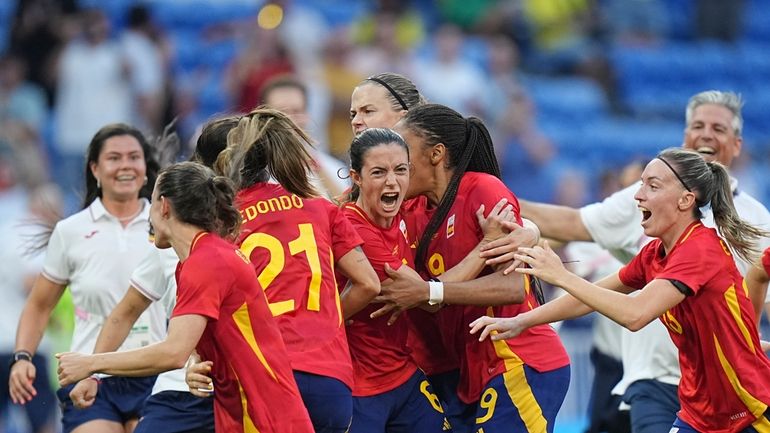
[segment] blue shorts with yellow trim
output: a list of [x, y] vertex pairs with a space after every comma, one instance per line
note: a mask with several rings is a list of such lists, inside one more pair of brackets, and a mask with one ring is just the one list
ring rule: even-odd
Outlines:
[[438, 396], [446, 418], [451, 426], [454, 433], [469, 433], [473, 431], [473, 422], [475, 418], [475, 405], [470, 405], [466, 404], [459, 399], [457, 392], [460, 374], [459, 369], [455, 369], [450, 371], [428, 376], [428, 380], [436, 395]]
[[556, 416], [567, 393], [570, 377], [570, 367], [566, 366], [552, 371], [541, 373], [525, 365], [520, 365], [491, 379], [485, 388], [477, 407], [475, 425], [475, 433], [508, 433], [515, 432], [538, 433], [553, 433]]
[[[770, 421], [768, 418], [769, 410], [765, 415], [759, 418], [750, 426], [740, 431], [740, 433], [765, 433], [770, 432]], [[677, 417], [674, 422], [672, 427], [669, 433], [701, 433], [685, 422], [678, 417]]]
[[439, 399], [422, 371], [417, 370], [406, 382], [394, 389], [380, 394], [364, 397], [354, 397], [353, 421], [350, 428], [349, 433], [434, 433], [451, 432], [451, 428], [445, 418]]

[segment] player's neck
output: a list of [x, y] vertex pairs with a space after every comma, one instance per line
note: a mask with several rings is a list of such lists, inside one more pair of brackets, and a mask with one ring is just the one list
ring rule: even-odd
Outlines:
[[180, 262], [184, 262], [189, 257], [192, 248], [198, 237], [198, 235], [205, 231], [199, 227], [187, 224], [179, 224], [172, 233], [170, 243], [179, 258]]
[[438, 205], [446, 193], [454, 171], [441, 168], [437, 168], [435, 171], [432, 186], [429, 191], [425, 194], [430, 204], [434, 207]]

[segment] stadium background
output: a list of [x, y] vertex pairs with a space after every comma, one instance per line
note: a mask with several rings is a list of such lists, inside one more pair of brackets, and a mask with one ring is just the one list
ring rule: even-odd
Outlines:
[[[692, 94], [708, 89], [731, 90], [744, 95], [744, 151], [732, 170], [743, 188], [766, 204], [770, 203], [770, 179], [766, 174], [770, 145], [770, 0], [460, 0], [374, 1], [297, 0], [272, 3], [251, 0], [0, 0], [0, 193], [0, 218], [7, 218], [9, 206], [35, 188], [51, 182], [63, 191], [67, 213], [78, 207], [74, 186], [81, 174], [67, 164], [55, 116], [78, 107], [62, 106], [60, 96], [67, 84], [56, 60], [83, 31], [82, 12], [94, 7], [104, 12], [109, 24], [105, 46], [122, 54], [130, 28], [132, 7], [145, 5], [150, 21], [132, 36], [144, 38], [146, 53], [160, 60], [148, 79], [162, 86], [141, 86], [138, 79], [142, 65], [122, 56], [119, 75], [103, 79], [108, 86], [129, 98], [131, 107], [120, 120], [142, 125], [154, 133], [174, 117], [183, 144], [194, 139], [197, 125], [217, 114], [244, 109], [257, 102], [258, 86], [272, 76], [292, 71], [309, 86], [311, 133], [319, 146], [342, 159], [351, 137], [348, 110], [351, 89], [367, 75], [391, 70], [412, 78], [428, 99], [482, 118], [491, 129], [507, 186], [521, 198], [578, 206], [597, 200], [618, 187], [621, 167], [648, 158], [660, 149], [681, 144], [686, 101]], [[581, 431], [592, 374], [588, 358], [591, 318], [564, 325], [560, 331], [573, 360], [572, 383], [556, 431]], [[135, 107], [149, 100], [159, 105], [158, 114], [150, 117]], [[87, 123], [65, 125], [89, 138], [94, 132]], [[106, 103], [97, 94], [79, 104]], [[28, 69], [19, 79], [16, 59]], [[80, 62], [91, 73], [98, 74], [93, 65]]]

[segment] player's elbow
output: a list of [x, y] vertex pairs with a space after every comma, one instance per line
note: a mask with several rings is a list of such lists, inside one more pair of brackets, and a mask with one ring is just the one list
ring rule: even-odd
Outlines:
[[374, 299], [374, 298], [380, 294], [381, 288], [379, 278], [372, 268], [372, 272], [367, 272], [367, 275], [361, 280], [360, 285], [360, 289], [362, 294], [370, 300]]
[[633, 332], [637, 332], [649, 324], [652, 321], [648, 318], [644, 317], [640, 314], [637, 314], [628, 318], [621, 323], [620, 324], [627, 329]]

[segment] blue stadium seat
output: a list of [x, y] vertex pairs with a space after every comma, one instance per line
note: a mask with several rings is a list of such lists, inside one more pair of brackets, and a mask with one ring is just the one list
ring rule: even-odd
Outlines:
[[540, 118], [549, 118], [555, 121], [573, 123], [584, 123], [607, 115], [608, 109], [608, 103], [604, 92], [593, 80], [580, 78], [542, 78], [529, 76], [522, 79], [525, 88], [535, 103]]

